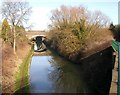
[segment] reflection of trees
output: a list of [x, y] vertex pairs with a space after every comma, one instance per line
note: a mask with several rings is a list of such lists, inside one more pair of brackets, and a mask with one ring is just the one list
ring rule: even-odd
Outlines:
[[53, 81], [54, 85], [53, 86], [55, 90], [55, 92], [72, 92], [70, 93], [75, 92], [80, 92], [82, 93], [85, 87], [84, 86], [82, 81], [82, 77], [79, 72], [78, 69], [77, 69], [75, 64], [68, 63], [67, 61], [63, 60], [58, 57], [53, 56], [50, 60], [49, 58], [49, 62], [51, 63], [53, 69], [52, 70], [50, 74], [49, 72], [49, 79]]

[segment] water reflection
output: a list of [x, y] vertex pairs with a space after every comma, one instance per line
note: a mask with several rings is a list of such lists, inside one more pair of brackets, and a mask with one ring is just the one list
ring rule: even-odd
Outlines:
[[79, 65], [71, 63], [67, 61], [52, 53], [51, 56], [33, 56], [30, 69], [30, 87], [31, 93], [81, 93], [93, 95], [108, 95], [109, 93], [110, 84], [111, 80], [111, 70], [112, 72], [111, 66], [112, 52], [108, 51], [104, 51], [106, 52], [96, 54], [90, 58], [87, 59]]
[[33, 56], [32, 60], [31, 64], [32, 62], [30, 69], [30, 85], [31, 83], [30, 88], [32, 93], [42, 93], [47, 92], [45, 93], [50, 92], [51, 92], [52, 88], [52, 81], [49, 81], [48, 75], [49, 71], [48, 69], [51, 68], [51, 67], [48, 61], [47, 61], [49, 57], [43, 56], [39, 57], [41, 56]]
[[70, 93], [75, 93], [79, 92], [80, 93], [84, 93], [86, 91], [85, 82], [83, 81], [83, 77], [82, 72], [80, 68], [78, 69], [76, 65], [61, 59], [62, 58], [57, 57], [53, 57], [53, 55], [50, 60], [49, 58], [49, 62], [50, 62], [53, 69], [49, 75], [50, 80], [53, 81], [53, 85], [55, 92], [59, 92]]
[[80, 68], [79, 67], [78, 69], [76, 65], [68, 62], [56, 56], [57, 57], [49, 56], [33, 56], [31, 64], [30, 73], [30, 88], [32, 93], [63, 93], [74, 93], [78, 92], [82, 93], [86, 91], [85, 82], [83, 81], [82, 72]]
[[[30, 86], [28, 87], [26, 87], [20, 90], [21, 93], [21, 91], [25, 92], [30, 90], [29, 94], [30, 93], [81, 93], [85, 95], [87, 94], [92, 95], [109, 95], [109, 91], [111, 79], [111, 73], [112, 69], [107, 65], [110, 65], [111, 61], [110, 59], [111, 55], [109, 52], [108, 54], [98, 55], [97, 54], [98, 59], [95, 60], [91, 59], [91, 58], [80, 64], [79, 65], [71, 63], [63, 59], [62, 59], [58, 56], [53, 54], [50, 56], [33, 56], [32, 59], [30, 69]], [[96, 55], [95, 56], [96, 58]]]

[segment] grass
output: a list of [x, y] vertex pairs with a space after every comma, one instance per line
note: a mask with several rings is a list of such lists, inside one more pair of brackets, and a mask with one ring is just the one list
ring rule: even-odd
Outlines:
[[[23, 60], [22, 64], [20, 65], [19, 70], [16, 75], [16, 83], [15, 87], [16, 91], [28, 85], [29, 83], [29, 72], [30, 62], [32, 57], [33, 51], [33, 45], [32, 47], [28, 54]], [[27, 90], [26, 88], [25, 92]]]

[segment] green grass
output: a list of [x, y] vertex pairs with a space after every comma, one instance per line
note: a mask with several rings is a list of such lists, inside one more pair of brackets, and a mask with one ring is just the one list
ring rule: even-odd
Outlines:
[[[23, 80], [22, 83], [23, 81], [22, 86], [23, 87], [24, 87], [28, 85], [29, 83], [29, 72], [30, 64], [33, 52], [33, 45], [32, 47], [28, 54], [23, 60], [22, 64], [20, 65], [19, 70], [16, 75], [16, 83], [15, 87], [16, 91], [20, 89], [21, 87], [21, 80]], [[25, 91], [26, 93], [27, 88]]]

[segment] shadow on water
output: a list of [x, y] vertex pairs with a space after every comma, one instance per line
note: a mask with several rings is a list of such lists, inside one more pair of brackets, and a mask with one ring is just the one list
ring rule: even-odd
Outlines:
[[[81, 60], [80, 64], [74, 64], [67, 61], [61, 58], [57, 55], [53, 53], [49, 56], [33, 56], [30, 68], [30, 84], [29, 89], [30, 87], [30, 92], [28, 93], [81, 93], [85, 95], [87, 94], [92, 95], [109, 95], [109, 91], [111, 83], [112, 73], [112, 64], [113, 60], [112, 51], [111, 47], [107, 49], [97, 53], [88, 58], [84, 60]], [[27, 87], [26, 87], [22, 89], [29, 88]]]
[[77, 66], [76, 65], [61, 59], [62, 58], [53, 57], [53, 55], [49, 61], [50, 62], [53, 69], [49, 74], [49, 78], [52, 82], [53, 80], [53, 85], [55, 92], [59, 92], [70, 93], [79, 93], [77, 92], [82, 93], [86, 92], [85, 91], [84, 87], [85, 88], [86, 88], [85, 85], [84, 80], [83, 82], [82, 72], [79, 72], [79, 69], [83, 70], [81, 69], [83, 68], [77, 68]]
[[[114, 60], [113, 51], [111, 47], [108, 48], [91, 56], [84, 60], [81, 60], [80, 64], [73, 64], [62, 59], [58, 57], [57, 59], [56, 55], [52, 55], [52, 58], [49, 60], [52, 65], [54, 69], [49, 75], [50, 77], [54, 82], [54, 86], [57, 92], [62, 92], [79, 93], [86, 93], [92, 95], [109, 95], [109, 93], [112, 77], [112, 72], [113, 64]], [[64, 89], [61, 89], [62, 88]]]

